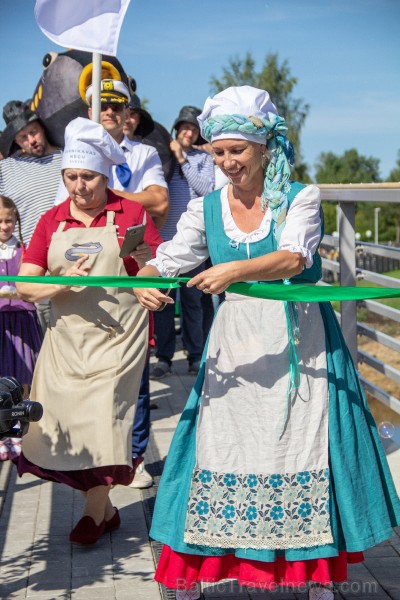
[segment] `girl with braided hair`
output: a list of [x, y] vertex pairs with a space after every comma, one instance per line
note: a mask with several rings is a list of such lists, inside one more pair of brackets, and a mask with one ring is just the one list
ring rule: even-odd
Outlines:
[[[347, 564], [362, 561], [364, 550], [392, 536], [392, 528], [400, 523], [400, 505], [385, 457], [354, 366], [330, 303], [300, 303], [252, 298], [228, 292], [214, 319], [198, 376], [174, 436], [161, 480], [150, 535], [164, 544], [155, 579], [176, 590], [177, 600], [201, 598], [199, 583], [232, 578], [247, 586], [273, 589], [277, 584], [295, 587], [309, 585], [309, 600], [333, 599], [332, 583], [347, 580]], [[190, 202], [178, 225], [176, 237], [158, 247], [157, 255], [138, 275], [172, 277], [187, 272], [210, 257], [213, 265], [187, 282], [206, 293], [220, 294], [232, 283], [243, 281], [313, 285], [321, 278], [321, 258], [317, 250], [324, 231], [319, 190], [315, 185], [306, 186], [290, 180], [293, 153], [284, 119], [280, 117], [267, 92], [247, 86], [229, 88], [207, 100], [199, 120], [202, 136], [211, 142], [215, 160], [230, 182], [221, 190]], [[141, 305], [153, 311], [172, 300], [159, 290], [135, 289]]]

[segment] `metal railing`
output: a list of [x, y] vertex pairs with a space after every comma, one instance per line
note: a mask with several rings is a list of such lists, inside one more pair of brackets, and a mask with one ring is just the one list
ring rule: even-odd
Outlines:
[[[337, 202], [338, 236], [325, 235], [322, 244], [326, 247], [338, 250], [338, 261], [322, 257], [322, 268], [331, 274], [342, 286], [355, 286], [357, 279], [363, 279], [368, 282], [382, 286], [400, 288], [400, 279], [386, 276], [357, 266], [357, 254], [369, 255], [375, 257], [386, 257], [400, 262], [400, 248], [357, 241], [355, 227], [355, 207], [357, 202], [370, 203], [375, 206], [381, 203], [398, 203], [400, 213], [400, 183], [371, 184], [319, 185], [322, 200]], [[399, 397], [400, 395], [400, 371], [357, 347], [357, 335], [362, 335], [392, 350], [400, 352], [400, 340], [383, 332], [357, 321], [357, 301], [347, 301], [341, 303], [340, 319], [342, 331], [355, 364], [363, 362], [399, 385]], [[361, 376], [364, 389], [375, 398], [400, 415], [400, 399]], [[377, 301], [366, 300], [361, 302], [364, 309], [400, 324], [400, 311]], [[377, 233], [377, 209], [375, 215], [375, 228]]]

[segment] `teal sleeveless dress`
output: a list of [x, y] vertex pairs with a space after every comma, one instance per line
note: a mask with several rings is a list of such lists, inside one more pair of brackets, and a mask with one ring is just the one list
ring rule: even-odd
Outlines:
[[[330, 303], [298, 303], [299, 338], [297, 349], [302, 384], [294, 397], [288, 394], [289, 346], [291, 321], [283, 302], [238, 297], [232, 293], [217, 312], [203, 356], [200, 371], [183, 412], [172, 441], [158, 492], [150, 535], [176, 552], [211, 557], [233, 554], [238, 558], [271, 563], [283, 556], [288, 562], [336, 557], [342, 552], [360, 552], [392, 536], [392, 528], [400, 524], [400, 504], [380, 441], [355, 368]], [[204, 214], [207, 243], [213, 264], [256, 257], [277, 250], [272, 226], [268, 236], [254, 243], [238, 244], [224, 234], [220, 196], [218, 191], [204, 197]], [[312, 267], [291, 279], [290, 283], [315, 283], [321, 278], [321, 258], [315, 253]], [[303, 185], [293, 182], [288, 197], [290, 206]]]

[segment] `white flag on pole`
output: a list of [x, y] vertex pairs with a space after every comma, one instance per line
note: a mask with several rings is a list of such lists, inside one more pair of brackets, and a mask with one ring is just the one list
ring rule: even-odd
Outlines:
[[35, 11], [35, 18], [40, 28], [47, 37], [57, 44], [68, 48], [116, 56], [119, 36], [123, 20], [130, 0], [36, 0]]

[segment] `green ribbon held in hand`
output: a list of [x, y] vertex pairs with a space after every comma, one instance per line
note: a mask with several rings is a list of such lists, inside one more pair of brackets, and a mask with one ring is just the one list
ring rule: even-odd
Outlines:
[[[226, 291], [257, 298], [272, 299], [285, 301], [308, 302], [349, 301], [368, 299], [394, 298], [400, 297], [400, 288], [390, 288], [354, 287], [350, 286], [342, 287], [307, 285], [294, 285], [263, 283], [248, 283], [243, 282], [231, 284]], [[69, 286], [86, 287], [144, 288], [177, 288], [182, 284], [186, 283], [191, 279], [186, 277], [168, 278], [159, 277], [99, 276], [75, 277], [59, 276], [9, 276], [1, 275], [1, 281], [18, 282], [25, 282], [43, 284], [56, 284]]]

